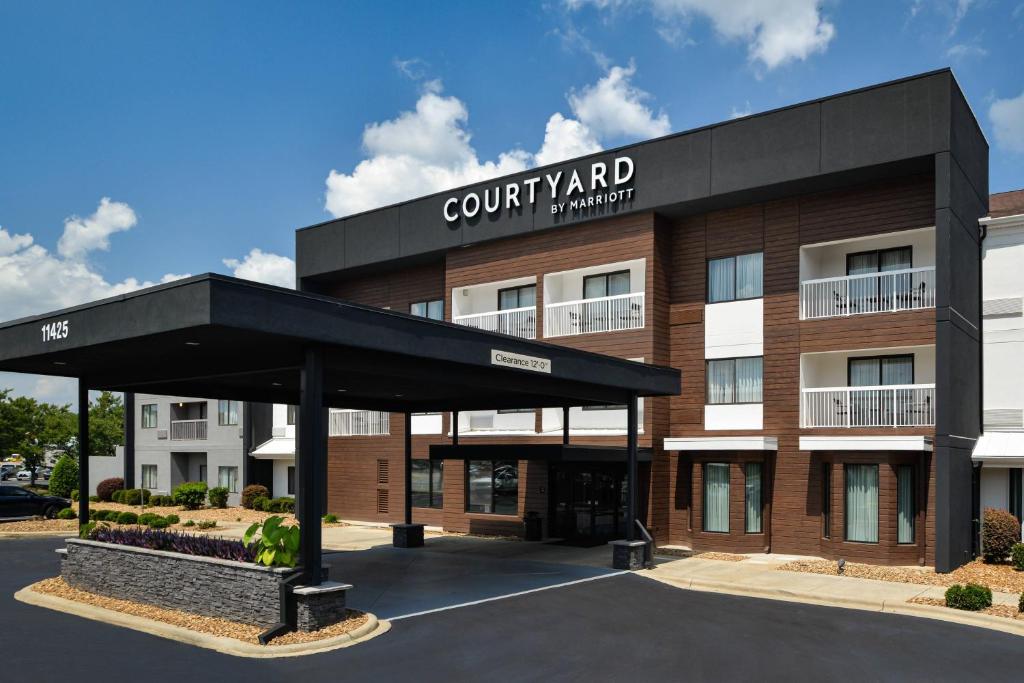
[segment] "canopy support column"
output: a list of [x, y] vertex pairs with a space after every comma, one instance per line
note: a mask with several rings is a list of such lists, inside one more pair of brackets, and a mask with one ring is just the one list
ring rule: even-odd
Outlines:
[[301, 563], [305, 570], [307, 585], [319, 585], [322, 581], [322, 538], [320, 516], [323, 506], [321, 481], [326, 469], [326, 444], [323, 427], [324, 412], [323, 405], [324, 370], [322, 351], [318, 348], [306, 348], [305, 361], [300, 373], [301, 390], [298, 423], [298, 438], [297, 471], [298, 475], [297, 508], [298, 517], [301, 525], [300, 552]]
[[567, 406], [563, 406], [562, 411], [562, 425], [563, 429], [562, 440], [563, 445], [569, 445], [570, 439], [570, 425], [569, 421], [570, 417], [570, 408]]
[[125, 392], [123, 396], [124, 400], [124, 435], [123, 468], [124, 489], [135, 489], [135, 392]]
[[78, 435], [79, 457], [79, 481], [78, 485], [79, 497], [79, 528], [83, 526], [89, 522], [89, 456], [90, 450], [89, 427], [89, 391], [87, 381], [83, 378], [78, 378]]
[[613, 541], [613, 566], [617, 569], [635, 570], [644, 567], [647, 540], [637, 540], [638, 481], [638, 398], [636, 393], [631, 393], [627, 405], [627, 468], [626, 477], [627, 495], [626, 540]]
[[407, 410], [404, 415], [404, 523], [392, 525], [393, 531], [393, 546], [403, 548], [422, 547], [424, 542], [424, 524], [414, 524], [412, 520], [412, 415]]

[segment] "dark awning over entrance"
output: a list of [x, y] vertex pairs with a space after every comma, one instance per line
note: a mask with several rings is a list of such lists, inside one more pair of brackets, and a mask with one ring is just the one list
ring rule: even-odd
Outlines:
[[[557, 443], [547, 444], [484, 444], [462, 445], [435, 444], [429, 447], [430, 460], [456, 459], [461, 460], [543, 460], [552, 463], [627, 463], [628, 449], [624, 446], [584, 445], [569, 445]], [[652, 448], [637, 448], [638, 462], [650, 462], [652, 458]]]
[[203, 275], [52, 313], [0, 324], [0, 371], [88, 378], [90, 388], [292, 404], [299, 404], [299, 373], [307, 347], [315, 346], [324, 352], [323, 401], [325, 405], [400, 412], [622, 404], [633, 394], [644, 396], [677, 394], [681, 388], [678, 371], [518, 338], [222, 276]]

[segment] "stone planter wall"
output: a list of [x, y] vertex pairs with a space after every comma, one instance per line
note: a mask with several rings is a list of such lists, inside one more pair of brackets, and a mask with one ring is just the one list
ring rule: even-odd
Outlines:
[[[297, 571], [289, 568], [267, 568], [252, 564], [78, 539], [68, 539], [61, 575], [69, 585], [92, 593], [254, 625], [267, 628], [280, 621], [280, 583]], [[344, 590], [339, 595], [344, 606]]]

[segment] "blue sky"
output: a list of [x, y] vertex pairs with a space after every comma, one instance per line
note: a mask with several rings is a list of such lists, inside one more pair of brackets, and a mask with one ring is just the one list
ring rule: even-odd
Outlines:
[[[272, 281], [288, 280], [295, 228], [396, 198], [395, 191], [415, 194], [579, 152], [689, 128], [945, 66], [952, 66], [991, 144], [991, 190], [1024, 188], [1024, 0], [854, 2], [837, 0], [551, 0], [537, 4], [478, 2], [283, 3], [279, 2], [6, 2], [0, 10], [0, 320], [188, 273], [219, 271]], [[45, 399], [68, 399], [67, 386], [5, 377], [0, 382]]]

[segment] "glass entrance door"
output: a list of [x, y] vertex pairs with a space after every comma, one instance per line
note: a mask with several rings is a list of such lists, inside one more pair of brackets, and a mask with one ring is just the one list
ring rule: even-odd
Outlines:
[[561, 465], [552, 468], [550, 480], [552, 484], [551, 503], [552, 535], [560, 537], [571, 543], [585, 546], [601, 544], [620, 537], [624, 532], [623, 522], [624, 506], [625, 474], [623, 466], [590, 465], [583, 464], [571, 466]]

